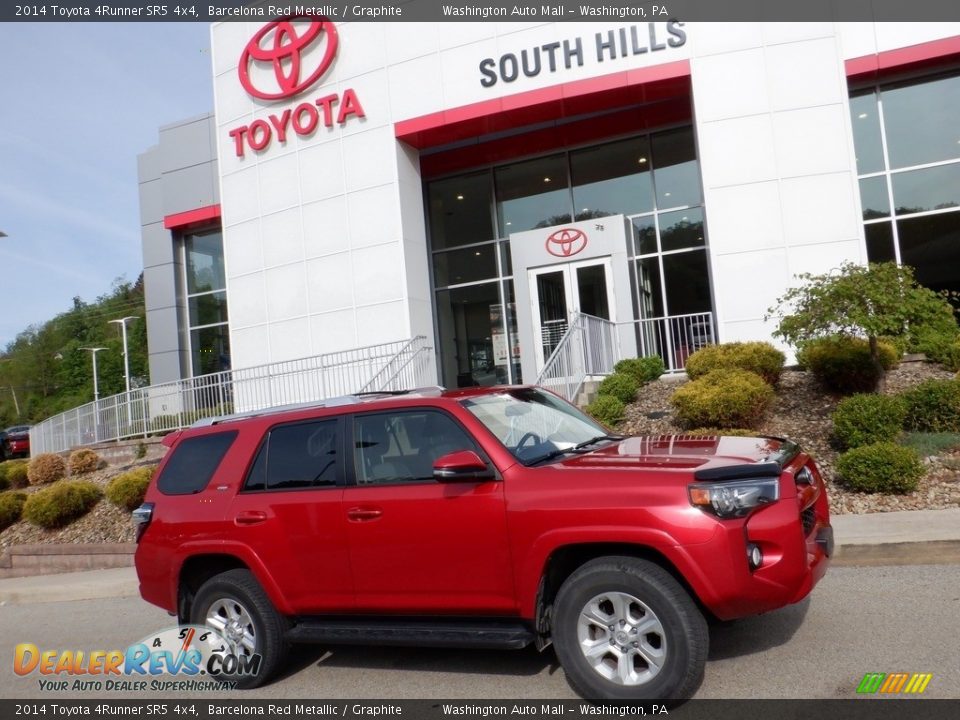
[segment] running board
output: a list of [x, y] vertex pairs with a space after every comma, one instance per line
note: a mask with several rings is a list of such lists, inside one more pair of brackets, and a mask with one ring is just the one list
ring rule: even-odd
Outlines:
[[373, 619], [367, 620], [355, 618], [342, 619], [304, 618], [287, 632], [287, 640], [296, 643], [321, 643], [363, 645], [381, 645], [494, 649], [521, 649], [532, 643], [535, 638], [531, 630], [521, 622], [463, 620], [439, 618], [427, 620], [397, 619], [393, 620]]

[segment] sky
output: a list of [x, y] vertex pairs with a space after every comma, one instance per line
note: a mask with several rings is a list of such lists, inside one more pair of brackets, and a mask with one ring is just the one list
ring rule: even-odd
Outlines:
[[9, 236], [0, 238], [0, 352], [23, 330], [71, 308], [75, 295], [88, 302], [109, 291], [116, 277], [135, 282], [142, 269], [136, 156], [157, 143], [159, 126], [213, 110], [209, 23], [74, 23], [0, 24], [0, 230]]

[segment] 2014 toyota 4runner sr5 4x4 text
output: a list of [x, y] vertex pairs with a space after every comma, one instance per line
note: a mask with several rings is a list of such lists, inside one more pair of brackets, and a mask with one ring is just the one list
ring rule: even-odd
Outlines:
[[708, 652], [707, 618], [729, 620], [772, 610], [803, 599], [826, 571], [833, 544], [825, 486], [813, 460], [790, 441], [772, 438], [666, 436], [619, 438], [554, 394], [535, 387], [496, 387], [355, 396], [313, 405], [206, 420], [164, 439], [169, 448], [136, 515], [138, 541], [136, 564], [142, 596], [187, 623], [215, 628], [242, 657], [256, 658], [257, 674], [233, 676], [243, 688], [262, 684], [281, 667], [291, 643], [521, 648], [553, 646], [572, 687], [585, 697], [607, 700], [676, 699], [692, 696], [701, 681]]

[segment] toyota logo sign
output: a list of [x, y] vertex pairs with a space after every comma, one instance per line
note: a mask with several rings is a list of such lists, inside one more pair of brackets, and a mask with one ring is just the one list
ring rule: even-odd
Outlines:
[[[247, 44], [241, 56], [238, 69], [241, 84], [250, 96], [265, 100], [277, 100], [297, 95], [316, 83], [329, 68], [337, 51], [338, 35], [334, 24], [325, 18], [294, 15], [269, 23], [260, 29]], [[264, 76], [257, 75], [258, 88], [251, 77], [251, 69], [259, 65], [272, 67], [274, 81], [268, 86]], [[321, 54], [306, 52], [325, 39], [325, 45]], [[298, 20], [309, 21], [309, 26], [304, 28], [293, 23]]]
[[572, 228], [565, 228], [556, 231], [547, 237], [545, 245], [547, 252], [558, 257], [569, 257], [577, 254], [586, 248], [588, 239], [585, 233], [578, 229]]

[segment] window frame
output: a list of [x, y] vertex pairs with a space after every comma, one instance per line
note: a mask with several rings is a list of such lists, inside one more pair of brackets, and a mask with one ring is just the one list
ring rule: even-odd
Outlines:
[[346, 452], [344, 420], [343, 416], [318, 416], [294, 421], [278, 422], [267, 427], [260, 438], [255, 452], [251, 455], [243, 474], [243, 480], [238, 494], [280, 493], [295, 492], [308, 492], [338, 489], [342, 490], [346, 483], [345, 461], [337, 464], [334, 484], [314, 485], [298, 487], [272, 488], [268, 486], [256, 489], [248, 487], [252, 472], [261, 454], [269, 443], [272, 432], [277, 429], [294, 426], [326, 422], [336, 422], [337, 452], [342, 458]]
[[[387, 487], [424, 486], [432, 485], [437, 486], [451, 484], [438, 482], [435, 478], [400, 481], [380, 482], [364, 484], [358, 482], [359, 475], [356, 460], [356, 450], [354, 430], [356, 418], [384, 415], [415, 414], [429, 412], [439, 413], [455, 424], [474, 445], [473, 450], [494, 474], [494, 478], [483, 482], [501, 481], [502, 477], [498, 469], [475, 436], [459, 418], [445, 408], [434, 406], [406, 406], [401, 408], [372, 410], [368, 412], [355, 412], [345, 417], [345, 437], [350, 458], [345, 469], [347, 487], [358, 489], [371, 489]], [[478, 481], [463, 480], [474, 484]]]

